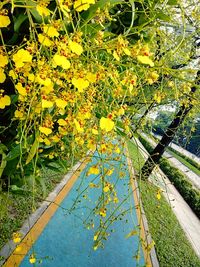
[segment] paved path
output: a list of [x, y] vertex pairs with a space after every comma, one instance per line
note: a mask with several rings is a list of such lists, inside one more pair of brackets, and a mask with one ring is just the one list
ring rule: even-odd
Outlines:
[[[200, 221], [176, 189], [165, 175], [160, 169], [161, 168], [157, 168], [157, 170], [152, 173], [151, 179], [155, 184], [162, 188], [165, 197], [170, 204], [178, 220], [196, 253], [200, 259]], [[144, 147], [138, 139], [135, 140], [135, 141], [144, 157], [144, 158], [148, 158], [148, 153]]]
[[[170, 152], [164, 152], [164, 157], [165, 157], [169, 160], [172, 165], [184, 173], [184, 174], [192, 183], [197, 189], [200, 189], [200, 176], [195, 173], [190, 169], [182, 163], [177, 159], [170, 154]], [[145, 134], [142, 133], [141, 135], [146, 139], [147, 139], [149, 143], [151, 143], [154, 147], [156, 146], [156, 142]]]
[[[65, 184], [51, 204], [43, 212], [36, 220], [37, 222], [30, 228], [20, 244], [21, 251], [14, 250], [4, 265], [4, 267], [12, 267], [16, 266], [25, 267], [32, 266], [29, 262], [31, 255], [35, 255], [37, 266], [54, 267], [94, 267], [116, 267], [143, 266], [147, 263], [152, 266], [151, 259], [145, 248], [141, 242], [141, 237], [145, 241], [146, 237], [144, 231], [141, 212], [139, 212], [137, 198], [137, 190], [132, 183], [133, 189], [130, 185], [130, 178], [131, 174], [125, 155], [113, 154], [113, 159], [102, 159], [96, 152], [90, 162], [82, 164], [75, 174], [65, 180]], [[93, 165], [97, 167], [104, 173], [108, 170], [113, 170], [113, 174], [104, 175], [104, 181], [98, 173], [87, 175]], [[116, 196], [112, 188], [103, 192], [101, 184], [106, 181], [115, 187], [118, 200], [114, 201]], [[134, 232], [130, 238], [125, 238], [130, 232]], [[104, 204], [107, 200], [109, 203], [108, 205]], [[104, 250], [100, 247], [104, 245]]]
[[[171, 142], [169, 146], [173, 148], [175, 150], [189, 158], [193, 160], [197, 163], [200, 164], [200, 158], [194, 154], [183, 148], [179, 146], [172, 142]], [[156, 138], [160, 139], [163, 138], [159, 135], [153, 134]]]

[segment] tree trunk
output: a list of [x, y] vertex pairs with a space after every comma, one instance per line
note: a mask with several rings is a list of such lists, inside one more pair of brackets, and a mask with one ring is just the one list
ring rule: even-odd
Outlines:
[[[146, 161], [141, 170], [141, 175], [142, 179], [147, 179], [153, 170], [156, 164], [158, 164], [158, 163], [167, 147], [173, 139], [178, 129], [190, 111], [192, 109], [193, 105], [191, 101], [192, 100], [192, 96], [195, 92], [197, 88], [196, 86], [195, 86], [191, 88], [191, 90], [190, 95], [188, 99], [188, 105], [182, 105], [164, 134], [162, 138], [157, 145]], [[196, 85], [200, 85], [200, 69], [197, 73], [196, 80]]]

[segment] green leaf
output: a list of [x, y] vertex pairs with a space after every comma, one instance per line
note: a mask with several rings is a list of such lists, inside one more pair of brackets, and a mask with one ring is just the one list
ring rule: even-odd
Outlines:
[[168, 22], [171, 20], [170, 16], [161, 11], [157, 13], [156, 16], [157, 18], [163, 21]]
[[33, 1], [27, 1], [27, 5], [29, 6], [33, 6], [30, 8], [29, 9], [29, 10], [32, 15], [36, 21], [36, 22], [41, 23], [42, 23], [43, 19], [42, 21], [42, 16], [40, 16], [40, 15], [36, 9], [36, 5], [38, 4]]
[[7, 155], [6, 160], [9, 161], [14, 159], [18, 157], [19, 155], [20, 157], [21, 151], [20, 144], [17, 145], [13, 148], [11, 150]]
[[41, 186], [42, 191], [43, 195], [43, 198], [45, 198], [47, 194], [46, 186], [45, 183], [44, 178], [43, 178], [39, 176], [38, 177], [37, 175], [36, 180]]
[[8, 150], [6, 146], [4, 144], [0, 144], [0, 152], [3, 151], [1, 152], [6, 151]]
[[3, 152], [0, 151], [1, 156], [2, 154], [0, 169], [0, 179], [1, 177], [3, 172], [6, 166], [7, 162], [6, 158], [6, 154], [2, 151]]
[[179, 0], [170, 0], [166, 3], [169, 5], [177, 5], [179, 2]]
[[30, 162], [34, 157], [37, 151], [39, 143], [38, 137], [37, 134], [34, 142], [29, 152], [26, 162], [26, 164], [30, 163]]
[[21, 13], [15, 18], [14, 23], [14, 30], [15, 32], [19, 32], [21, 26], [23, 22], [27, 19], [28, 19], [27, 15], [26, 15], [22, 13]]

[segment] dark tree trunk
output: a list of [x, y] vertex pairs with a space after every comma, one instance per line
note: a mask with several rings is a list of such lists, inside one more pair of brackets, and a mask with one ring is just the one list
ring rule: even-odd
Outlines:
[[[191, 101], [192, 100], [192, 96], [196, 90], [198, 88], [195, 86], [191, 88], [190, 96], [188, 98], [188, 104], [186, 105], [182, 105], [164, 134], [162, 138], [157, 145], [146, 161], [141, 170], [141, 175], [142, 179], [147, 179], [153, 170], [156, 164], [158, 164], [158, 163], [167, 147], [173, 139], [178, 129], [190, 111], [192, 109], [193, 105]], [[196, 81], [196, 85], [200, 85], [200, 71], [197, 72]]]

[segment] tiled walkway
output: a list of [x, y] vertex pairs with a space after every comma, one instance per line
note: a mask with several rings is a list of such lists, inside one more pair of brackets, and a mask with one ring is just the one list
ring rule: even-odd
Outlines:
[[[141, 237], [144, 241], [144, 231], [137, 204], [136, 188], [130, 186], [130, 173], [125, 155], [113, 155], [113, 159], [103, 161], [96, 152], [88, 163], [86, 160], [73, 175], [69, 178], [67, 182], [57, 195], [53, 203], [50, 204], [24, 238], [21, 244], [22, 250], [19, 252], [14, 251], [3, 266], [10, 267], [19, 266], [24, 267], [33, 266], [30, 262], [30, 256], [33, 255], [36, 259], [34, 266], [55, 267], [121, 267], [148, 266], [152, 266], [150, 258], [146, 253], [144, 243], [142, 246]], [[105, 177], [106, 181], [113, 185], [116, 190], [118, 201], [110, 200], [110, 204], [106, 205], [106, 210], [102, 210], [108, 193], [103, 191], [101, 186], [97, 187], [102, 181], [99, 175], [92, 174], [88, 176], [88, 171], [91, 166], [100, 166], [101, 171], [110, 170], [114, 170], [112, 174]], [[131, 237], [125, 238], [130, 232], [134, 233]], [[114, 195], [110, 193], [111, 199], [114, 199]], [[101, 210], [105, 214], [100, 215]], [[103, 227], [99, 228], [100, 222]]]

